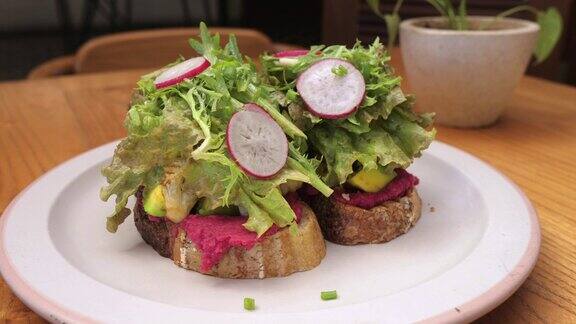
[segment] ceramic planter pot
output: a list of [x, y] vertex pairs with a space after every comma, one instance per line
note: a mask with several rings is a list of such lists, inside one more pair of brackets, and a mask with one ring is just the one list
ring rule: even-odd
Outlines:
[[[509, 18], [498, 20], [487, 30], [456, 31], [442, 28], [445, 21], [442, 17], [422, 17], [403, 21], [400, 26], [400, 44], [408, 85], [412, 93], [416, 95], [417, 101], [416, 106], [419, 111], [436, 113], [438, 124], [460, 127], [479, 127], [491, 124], [500, 116], [506, 105], [507, 101], [524, 73], [529, 62], [538, 36], [539, 26], [535, 23], [524, 20]], [[488, 17], [470, 16], [469, 22], [472, 29], [493, 18]]]

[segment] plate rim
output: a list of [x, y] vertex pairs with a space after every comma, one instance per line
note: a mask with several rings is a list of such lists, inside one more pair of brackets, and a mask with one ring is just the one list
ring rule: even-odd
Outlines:
[[[527, 209], [530, 220], [530, 235], [524, 252], [515, 266], [499, 281], [479, 295], [452, 309], [447, 310], [420, 321], [424, 323], [471, 321], [491, 311], [515, 293], [531, 273], [536, 264], [539, 254], [541, 242], [541, 232], [537, 212], [525, 193], [508, 177], [490, 164], [475, 156], [457, 147], [435, 140], [433, 144], [443, 146], [457, 151], [482, 164], [497, 174], [514, 188], [517, 194], [522, 198]], [[56, 321], [94, 323], [98, 321], [74, 310], [64, 307], [54, 300], [37, 291], [20, 276], [9, 257], [5, 247], [4, 235], [9, 217], [15, 205], [34, 185], [57, 169], [75, 160], [94, 153], [99, 150], [103, 150], [118, 142], [114, 141], [92, 149], [66, 160], [43, 174], [18, 193], [7, 206], [0, 217], [0, 274], [15, 295], [27, 306], [48, 320]]]
[[484, 163], [491, 168], [510, 183], [521, 197], [529, 208], [529, 215], [531, 219], [530, 236], [526, 250], [515, 267], [508, 272], [506, 276], [479, 296], [456, 307], [422, 321], [419, 323], [451, 323], [464, 321], [471, 322], [493, 310], [514, 294], [525, 281], [532, 272], [537, 262], [539, 256], [541, 244], [541, 232], [538, 215], [534, 206], [518, 185], [497, 169], [485, 162], [465, 151], [458, 149], [464, 153], [468, 154]]

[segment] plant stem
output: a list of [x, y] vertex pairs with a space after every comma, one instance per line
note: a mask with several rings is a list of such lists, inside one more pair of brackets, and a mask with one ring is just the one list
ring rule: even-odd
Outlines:
[[427, 0], [427, 2], [433, 6], [440, 14], [442, 16], [447, 17], [447, 13], [445, 10], [445, 9], [438, 0]]
[[536, 15], [537, 16], [539, 12], [538, 9], [528, 5], [519, 5], [521, 6], [514, 7], [503, 12], [499, 14], [491, 20], [486, 21], [479, 26], [477, 30], [484, 30], [492, 25], [501, 19], [514, 14], [524, 11], [528, 11]]
[[402, 5], [404, 0], [397, 0], [393, 9], [393, 13], [394, 15], [398, 15], [400, 9]]
[[459, 25], [455, 16], [454, 11], [451, 0], [427, 0], [427, 2], [433, 6], [440, 14], [442, 16], [448, 20], [448, 24], [450, 29], [460, 30]]
[[461, 30], [465, 30], [469, 29], [469, 26], [467, 18], [467, 7], [466, 0], [461, 0], [459, 5], [458, 12], [458, 18], [460, 22], [460, 24]]
[[457, 19], [456, 18], [453, 6], [451, 0], [444, 0], [444, 5], [446, 9], [450, 23], [451, 28], [458, 30], [461, 30], [460, 25]]

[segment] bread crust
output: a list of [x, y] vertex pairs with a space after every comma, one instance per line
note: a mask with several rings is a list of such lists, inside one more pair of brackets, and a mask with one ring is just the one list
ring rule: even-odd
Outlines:
[[[320, 264], [326, 253], [325, 243], [317, 221], [311, 209], [303, 202], [302, 217], [298, 226], [298, 234], [291, 234], [288, 229], [284, 229], [272, 235], [257, 243], [252, 249], [248, 250], [238, 247], [234, 247], [206, 274], [224, 278], [255, 278], [280, 277], [289, 275], [295, 272], [310, 270]], [[179, 229], [173, 248], [173, 258], [175, 263], [184, 268], [200, 272], [200, 266], [201, 254], [195, 247], [193, 242], [189, 241], [183, 231]]]
[[[298, 234], [291, 234], [288, 228], [283, 229], [257, 243], [249, 250], [238, 247], [231, 248], [218, 264], [205, 274], [223, 278], [237, 278], [248, 279], [286, 276], [296, 272], [309, 270], [319, 265], [326, 253], [325, 241], [313, 211], [302, 201], [302, 217], [298, 225]], [[200, 269], [201, 259], [201, 254], [192, 241], [188, 240], [184, 231], [168, 221], [154, 222], [148, 218], [148, 214], [144, 211], [140, 199], [134, 209], [134, 217], [136, 226], [145, 242], [152, 246], [160, 255], [171, 258], [175, 264], [183, 268], [203, 273]]]
[[133, 211], [135, 226], [145, 242], [151, 246], [162, 256], [169, 258], [172, 254], [172, 248], [173, 240], [171, 240], [170, 234], [173, 223], [166, 221], [154, 221], [150, 220], [149, 216], [144, 210], [142, 202], [142, 190], [138, 190], [136, 194], [137, 200]]
[[369, 210], [346, 204], [320, 195], [309, 196], [306, 200], [316, 214], [325, 239], [338, 244], [351, 245], [387, 242], [407, 232], [419, 219], [421, 215], [421, 199], [414, 188], [404, 196], [396, 200], [386, 202]]

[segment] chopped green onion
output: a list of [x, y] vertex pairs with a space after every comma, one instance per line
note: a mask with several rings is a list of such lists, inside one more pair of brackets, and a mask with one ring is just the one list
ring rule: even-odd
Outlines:
[[249, 298], [248, 297], [244, 298], [244, 309], [250, 311], [255, 310], [255, 300], [253, 298]]
[[331, 69], [332, 73], [339, 77], [343, 77], [343, 76], [347, 75], [348, 71], [343, 65], [340, 65], [336, 66]]
[[330, 300], [337, 299], [337, 291], [335, 290], [331, 290], [333, 291], [325, 291], [321, 292], [321, 299], [324, 300]]

